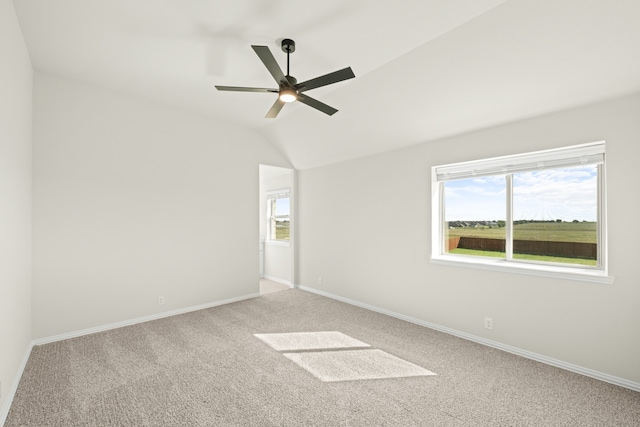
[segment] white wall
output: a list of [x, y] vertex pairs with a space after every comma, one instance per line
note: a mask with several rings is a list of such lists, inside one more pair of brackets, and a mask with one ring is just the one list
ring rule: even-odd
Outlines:
[[[285, 283], [289, 284], [293, 283], [292, 276], [292, 253], [291, 246], [286, 246], [265, 242], [265, 277]], [[267, 166], [261, 166], [261, 171], [268, 169], [270, 173], [264, 173], [265, 178], [261, 179], [260, 184], [260, 190], [261, 194], [260, 203], [261, 207], [260, 214], [260, 234], [266, 238], [267, 226], [267, 205], [266, 192], [288, 188], [292, 191], [292, 201], [294, 200], [293, 193], [293, 175], [294, 171], [290, 169], [274, 168], [270, 168]], [[293, 211], [293, 203], [291, 208]]]
[[[259, 292], [257, 240], [259, 233], [255, 215], [258, 209], [258, 163], [290, 166], [277, 151], [254, 131], [232, 127], [209, 118], [45, 74], [36, 73], [34, 105], [34, 241], [33, 338], [47, 337], [176, 309], [252, 294]], [[159, 294], [166, 298], [165, 306], [156, 305]]]
[[[640, 382], [640, 279], [637, 244], [640, 240], [638, 184], [640, 180], [640, 95], [636, 95], [423, 144], [410, 148], [305, 171], [298, 172], [299, 242], [298, 249], [298, 270], [299, 284], [535, 353], [634, 382]], [[431, 215], [430, 198], [430, 166], [590, 142], [606, 140], [610, 274], [616, 277], [613, 286], [430, 264]], [[493, 317], [494, 331], [483, 330], [484, 316]], [[318, 276], [324, 277], [322, 286], [316, 285]]]
[[0, 425], [3, 421], [3, 410], [9, 390], [19, 372], [19, 368], [31, 341], [31, 192], [32, 154], [31, 134], [33, 74], [30, 60], [16, 16], [12, 0], [0, 0], [0, 73], [0, 382]]

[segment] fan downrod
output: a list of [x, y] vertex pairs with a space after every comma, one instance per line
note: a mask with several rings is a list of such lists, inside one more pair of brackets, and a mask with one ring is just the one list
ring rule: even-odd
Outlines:
[[295, 43], [293, 40], [289, 39], [283, 39], [281, 43], [281, 47], [283, 51], [287, 54], [287, 72], [286, 76], [287, 78], [291, 78], [289, 70], [290, 64], [290, 54], [294, 52], [295, 50]]

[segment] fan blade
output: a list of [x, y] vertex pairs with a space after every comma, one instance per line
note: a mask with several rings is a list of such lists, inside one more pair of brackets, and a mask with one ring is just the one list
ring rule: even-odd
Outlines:
[[238, 87], [224, 86], [220, 86], [216, 85], [215, 88], [221, 91], [231, 91], [250, 92], [254, 92], [279, 93], [278, 89], [261, 88], [247, 87]]
[[296, 84], [295, 87], [299, 92], [303, 92], [320, 87], [335, 83], [345, 80], [350, 79], [355, 77], [355, 75], [350, 67], [348, 67], [341, 70], [336, 71], [304, 82]]
[[275, 102], [265, 117], [266, 118], [276, 118], [278, 114], [281, 110], [283, 107], [285, 103], [278, 98], [277, 98]]
[[292, 86], [287, 78], [286, 78], [271, 52], [267, 46], [260, 46], [252, 45], [253, 50], [254, 50], [270, 73], [275, 79], [279, 86], [285, 81], [288, 86]]
[[306, 95], [299, 93], [297, 100], [307, 105], [325, 113], [331, 116], [331, 115], [335, 114], [338, 110], [332, 107]]

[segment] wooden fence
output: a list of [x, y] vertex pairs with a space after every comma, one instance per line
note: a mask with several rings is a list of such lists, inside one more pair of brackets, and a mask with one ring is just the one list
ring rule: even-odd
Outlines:
[[[518, 254], [541, 255], [571, 258], [592, 259], [597, 259], [597, 244], [593, 243], [565, 242], [543, 241], [519, 240], [513, 240], [513, 253]], [[468, 237], [456, 237], [448, 240], [447, 245], [447, 251], [458, 248], [470, 249], [488, 251], [505, 252], [505, 239], [491, 239]]]

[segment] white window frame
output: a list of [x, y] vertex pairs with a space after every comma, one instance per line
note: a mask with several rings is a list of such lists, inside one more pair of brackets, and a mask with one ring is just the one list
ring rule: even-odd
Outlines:
[[[266, 243], [273, 245], [286, 246], [290, 246], [292, 230], [291, 232], [291, 218], [292, 214], [291, 201], [291, 192], [290, 188], [282, 188], [284, 189], [274, 190], [266, 192], [267, 214], [267, 224]], [[280, 198], [289, 198], [290, 204], [290, 208], [288, 218], [289, 218], [290, 232], [290, 236], [289, 240], [281, 240], [275, 239], [275, 236], [272, 236], [271, 225], [272, 216], [271, 213], [271, 201]]]
[[[432, 251], [431, 262], [439, 264], [558, 278], [606, 284], [613, 284], [614, 277], [608, 275], [607, 246], [605, 164], [604, 141], [535, 152], [432, 167]], [[526, 262], [512, 258], [512, 223], [511, 218], [512, 208], [512, 173], [540, 169], [576, 166], [583, 164], [598, 164], [598, 170], [598, 267], [590, 267]], [[449, 180], [492, 175], [505, 175], [507, 184], [506, 245], [505, 259], [459, 255], [446, 253], [444, 243], [444, 183]]]

